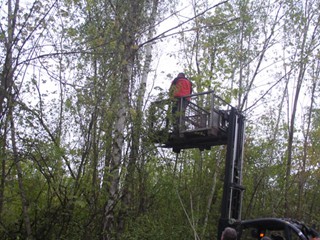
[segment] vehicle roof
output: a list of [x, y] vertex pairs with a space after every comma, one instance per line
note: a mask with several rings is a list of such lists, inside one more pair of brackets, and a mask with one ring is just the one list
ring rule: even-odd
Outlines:
[[275, 218], [257, 218], [259, 219], [247, 220], [241, 221], [241, 226], [244, 228], [252, 227], [259, 228], [267, 229], [272, 230], [278, 230], [283, 229], [287, 226], [293, 226], [293, 227], [298, 229], [298, 228], [294, 222], [289, 219]]
[[302, 222], [293, 219], [279, 218], [260, 218], [256, 219], [250, 220], [245, 220], [241, 221], [241, 229], [252, 228], [260, 229], [275, 230], [273, 231], [280, 230], [292, 229], [301, 239], [308, 239], [308, 236], [319, 236], [319, 234], [313, 229], [308, 227]]

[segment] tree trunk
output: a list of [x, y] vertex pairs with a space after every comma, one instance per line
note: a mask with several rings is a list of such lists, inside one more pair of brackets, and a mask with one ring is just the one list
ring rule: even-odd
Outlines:
[[206, 229], [208, 224], [209, 216], [213, 199], [214, 197], [214, 193], [216, 188], [217, 178], [217, 170], [218, 161], [215, 161], [216, 165], [215, 169], [213, 173], [212, 180], [212, 185], [210, 191], [209, 197], [208, 197], [206, 209], [205, 216], [202, 233], [201, 235], [201, 239], [205, 239]]
[[24, 187], [23, 180], [23, 175], [17, 148], [16, 144], [15, 127], [13, 117], [13, 97], [9, 99], [9, 113], [11, 132], [11, 137], [12, 147], [13, 153], [14, 163], [16, 167], [17, 173], [19, 190], [21, 199], [23, 216], [27, 235], [27, 239], [32, 239], [31, 225], [29, 216], [28, 211], [28, 203]]
[[291, 116], [289, 128], [288, 142], [287, 155], [286, 173], [285, 182], [285, 195], [284, 199], [285, 203], [284, 209], [285, 207], [285, 217], [290, 217], [290, 213], [289, 211], [290, 207], [289, 200], [290, 177], [291, 175], [292, 155], [293, 143], [293, 138], [295, 130], [295, 119], [297, 111], [297, 106], [301, 88], [305, 70], [306, 68], [305, 64], [304, 64], [301, 59], [300, 66], [300, 70], [297, 82], [297, 86], [296, 88], [292, 111]]
[[124, 65], [121, 70], [121, 75], [120, 84], [121, 90], [115, 102], [116, 115], [115, 130], [114, 128], [111, 157], [109, 169], [110, 169], [109, 175], [110, 183], [108, 191], [108, 196], [109, 198], [106, 204], [104, 212], [103, 233], [103, 240], [113, 239], [112, 232], [118, 232], [116, 228], [115, 215], [115, 211], [114, 211], [120, 197], [120, 187], [119, 189], [120, 172], [122, 160], [122, 153], [124, 145], [124, 134], [126, 131], [127, 118], [127, 114], [129, 109], [129, 87], [131, 76], [132, 76], [130, 67], [133, 62], [132, 56], [134, 56], [132, 51], [133, 42], [126, 36], [122, 39], [124, 39], [125, 49], [124, 53], [128, 55], [122, 56], [128, 64]]
[[[17, 14], [19, 10], [19, 0], [15, 1], [13, 7], [13, 2], [9, 0], [7, 5], [8, 7], [8, 29], [7, 36], [5, 39], [6, 54], [1, 78], [0, 91], [0, 121], [6, 116], [5, 123], [9, 122], [11, 129], [11, 140], [13, 155], [14, 164], [15, 164], [17, 172], [19, 192], [21, 197], [22, 211], [23, 218], [26, 231], [26, 239], [32, 239], [32, 235], [30, 219], [28, 213], [28, 204], [26, 195], [23, 183], [23, 175], [17, 148], [16, 141], [14, 119], [13, 120], [14, 101], [15, 97], [12, 93], [13, 84], [14, 78], [13, 79], [15, 66], [13, 66], [14, 34], [15, 28], [16, 26]], [[2, 155], [6, 156], [5, 151], [6, 142], [7, 136], [6, 125], [1, 127], [1, 140], [4, 144], [1, 150]], [[3, 199], [4, 181], [5, 161], [6, 157], [4, 157], [2, 164], [1, 195], [1, 209], [2, 207]], [[4, 105], [6, 99], [6, 107]]]
[[1, 167], [1, 171], [0, 190], [0, 221], [2, 221], [2, 213], [4, 201], [4, 193], [6, 174], [6, 163], [7, 159], [6, 150], [6, 141], [7, 121], [5, 120], [4, 124], [0, 123], [0, 144], [1, 148], [0, 151]]
[[307, 67], [308, 61], [309, 56], [313, 49], [316, 44], [314, 40], [316, 38], [318, 31], [317, 26], [313, 28], [313, 32], [310, 37], [309, 28], [313, 17], [317, 17], [312, 13], [312, 7], [308, 3], [305, 7], [304, 15], [301, 17], [306, 18], [301, 27], [304, 31], [302, 36], [302, 40], [301, 45], [298, 46], [298, 49], [300, 49], [299, 56], [300, 58], [298, 64], [299, 73], [298, 74], [294, 100], [292, 110], [289, 128], [287, 155], [286, 175], [285, 182], [285, 217], [290, 217], [290, 213], [289, 210], [290, 208], [289, 199], [290, 177], [291, 173], [292, 158], [293, 142], [293, 138], [295, 130], [295, 121], [297, 110], [298, 102], [302, 85]]
[[[144, 98], [146, 90], [146, 86], [149, 72], [151, 68], [152, 54], [152, 43], [148, 43], [145, 47], [145, 59], [143, 67], [141, 80], [140, 85], [138, 91], [136, 111], [136, 118], [135, 116], [132, 122], [131, 143], [131, 150], [128, 163], [126, 179], [124, 187], [124, 202], [126, 207], [133, 206], [132, 198], [132, 194], [134, 194], [134, 187], [137, 183], [134, 182], [134, 169], [138, 159], [140, 159], [139, 164], [140, 170], [139, 174], [145, 176], [143, 168], [145, 163], [143, 157], [139, 157], [139, 150], [141, 142], [141, 137], [143, 122], [143, 114]], [[153, 0], [152, 9], [149, 22], [150, 26], [148, 34], [147, 41], [153, 38], [155, 31], [154, 27], [156, 19], [156, 15], [158, 11], [159, 0]], [[139, 202], [144, 201], [145, 196], [143, 192], [144, 188], [143, 178], [139, 177], [142, 181], [139, 186]], [[141, 204], [138, 205], [141, 206]]]
[[312, 113], [314, 108], [315, 98], [316, 89], [318, 81], [317, 80], [319, 77], [319, 63], [316, 64], [318, 65], [314, 67], [314, 73], [310, 99], [310, 106], [308, 112], [306, 121], [307, 123], [306, 129], [304, 135], [303, 151], [302, 162], [301, 170], [299, 174], [299, 186], [298, 207], [298, 218], [300, 219], [304, 219], [303, 212], [304, 214], [305, 210], [303, 206], [302, 206], [304, 198], [304, 196], [303, 198], [306, 180], [306, 170], [308, 151], [308, 145], [310, 137], [310, 133], [312, 118]]

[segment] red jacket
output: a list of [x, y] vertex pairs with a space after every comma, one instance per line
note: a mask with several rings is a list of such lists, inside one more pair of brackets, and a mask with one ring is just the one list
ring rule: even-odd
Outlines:
[[[173, 97], [181, 97], [192, 94], [192, 83], [186, 78], [175, 78], [172, 82], [171, 86], [173, 89]], [[189, 100], [190, 100], [190, 97], [186, 99]]]

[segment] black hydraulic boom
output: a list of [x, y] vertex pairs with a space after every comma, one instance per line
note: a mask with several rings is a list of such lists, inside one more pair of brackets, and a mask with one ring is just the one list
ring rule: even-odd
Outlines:
[[244, 118], [236, 109], [232, 108], [229, 117], [228, 138], [226, 160], [225, 167], [225, 171], [224, 188], [221, 207], [221, 214], [218, 231], [218, 239], [220, 239], [221, 234], [224, 228], [230, 225], [230, 221], [241, 221], [242, 197], [243, 193], [242, 178], [243, 153], [244, 137]]

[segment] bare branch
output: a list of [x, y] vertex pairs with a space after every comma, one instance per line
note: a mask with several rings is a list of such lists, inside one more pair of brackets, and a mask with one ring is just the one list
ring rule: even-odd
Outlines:
[[[228, 2], [228, 0], [221, 2], [210, 7], [200, 13], [189, 19], [177, 25], [176, 26], [169, 29], [159, 34], [153, 38], [148, 40], [143, 43], [142, 42], [139, 46], [139, 48], [149, 43], [165, 37], [167, 37], [167, 35], [166, 34], [178, 28], [195, 19], [203, 15], [207, 12], [214, 8], [218, 7], [219, 6]], [[172, 35], [171, 33], [170, 35]]]

